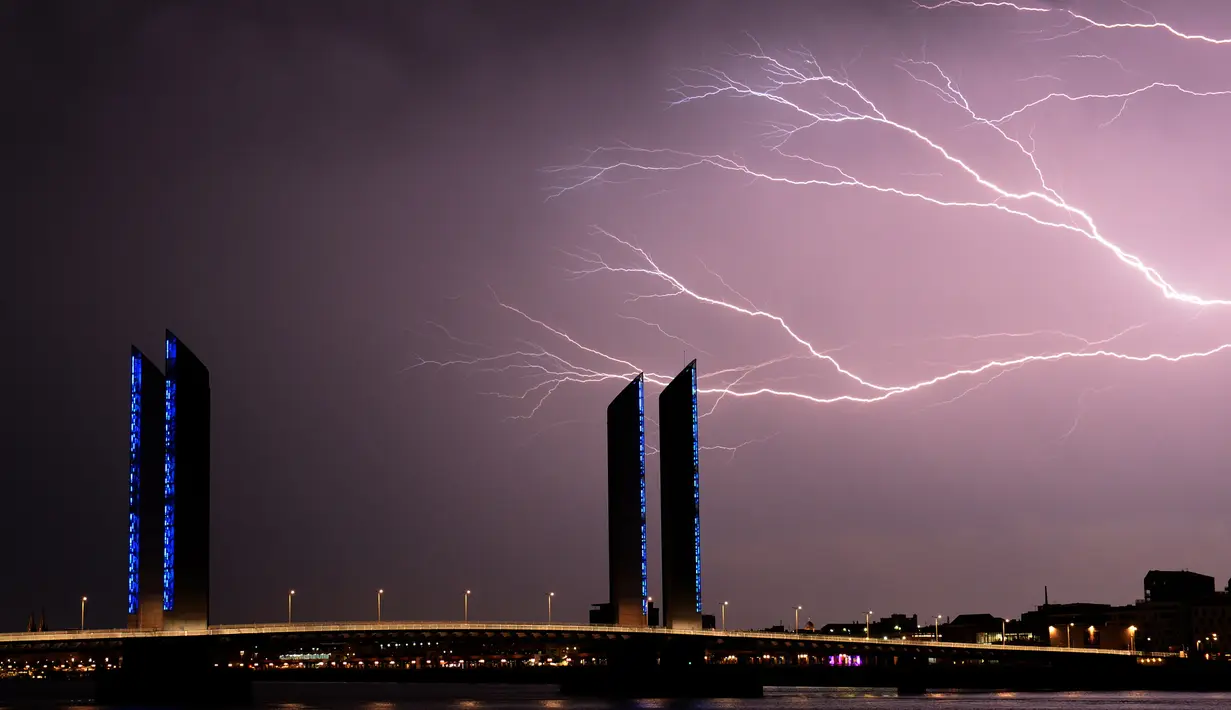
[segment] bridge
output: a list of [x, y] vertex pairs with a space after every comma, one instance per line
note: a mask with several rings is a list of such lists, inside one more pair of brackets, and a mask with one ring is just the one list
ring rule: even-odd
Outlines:
[[1008, 644], [976, 644], [913, 638], [872, 638], [810, 633], [666, 629], [661, 627], [500, 622], [389, 622], [281, 623], [212, 626], [204, 629], [158, 630], [129, 629], [35, 632], [0, 634], [0, 661], [70, 656], [120, 658], [127, 647], [155, 645], [174, 656], [179, 648], [193, 647], [195, 662], [202, 666], [257, 668], [289, 665], [304, 668], [383, 664], [387, 667], [420, 668], [459, 666], [555, 657], [570, 657], [574, 665], [619, 663], [634, 655], [653, 665], [678, 658], [682, 664], [794, 665], [923, 662], [965, 663], [982, 662], [1051, 666], [1082, 666], [1091, 662], [1156, 663], [1178, 654], [1105, 649]]
[[1013, 644], [979, 644], [905, 638], [870, 638], [812, 633], [670, 629], [662, 627], [501, 622], [462, 622], [386, 621], [374, 622], [273, 623], [211, 626], [204, 629], [160, 630], [136, 629], [78, 630], [0, 634], [0, 656], [55, 651], [119, 648], [128, 640], [209, 639], [221, 646], [240, 648], [249, 645], [309, 645], [325, 643], [417, 639], [428, 640], [445, 639], [462, 648], [469, 641], [481, 641], [490, 648], [499, 645], [526, 648], [571, 645], [584, 654], [602, 655], [608, 647], [624, 642], [666, 643], [685, 640], [714, 655], [733, 656], [743, 662], [765, 656], [790, 657], [794, 663], [801, 656], [868, 653], [950, 659], [961, 657], [996, 659], [1096, 656], [1141, 659], [1174, 657], [1178, 654], [1107, 649]]
[[[11, 668], [40, 659], [103, 659], [91, 669], [117, 682], [116, 701], [174, 701], [202, 687], [251, 684], [252, 674], [290, 666], [319, 678], [374, 667], [408, 673], [440, 669], [536, 664], [543, 659], [605, 670], [604, 687], [626, 693], [627, 686], [658, 678], [637, 693], [676, 692], [679, 677], [695, 691], [714, 696], [726, 694], [721, 685], [748, 668], [890, 668], [901, 677], [903, 669], [1000, 664], [1034, 668], [1122, 669], [1162, 661], [1165, 655], [1113, 649], [958, 643], [925, 638], [865, 638], [822, 634], [718, 630], [702, 612], [699, 459], [696, 361], [691, 362], [660, 396], [663, 573], [662, 624], [648, 594], [646, 572], [645, 409], [643, 377], [634, 377], [608, 409], [608, 471], [609, 603], [600, 606], [603, 623], [585, 625], [505, 622], [405, 621], [215, 625], [209, 624], [209, 378], [204, 365], [169, 331], [166, 338], [166, 376], [135, 348], [132, 355], [130, 424], [128, 629], [0, 633], [0, 660]], [[733, 694], [760, 693], [760, 678], [729, 692]]]
[[566, 687], [578, 678], [608, 694], [649, 678], [650, 686], [632, 690], [635, 694], [666, 695], [680, 692], [679, 679], [692, 686], [682, 692], [714, 696], [759, 694], [763, 683], [791, 685], [885, 685], [901, 687], [1009, 687], [1023, 683], [1049, 682], [1052, 686], [1088, 687], [1092, 681], [1142, 676], [1137, 667], [1159, 667], [1177, 654], [1105, 649], [999, 644], [975, 644], [912, 638], [872, 638], [789, 632], [693, 630], [641, 626], [443, 621], [385, 621], [373, 622], [245, 624], [174, 630], [122, 629], [0, 634], [0, 665], [73, 659], [72, 668], [123, 681], [124, 687], [112, 697], [132, 699], [177, 697], [173, 695], [143, 695], [152, 688], [217, 686], [223, 688], [265, 680], [326, 681], [372, 681], [535, 682]]

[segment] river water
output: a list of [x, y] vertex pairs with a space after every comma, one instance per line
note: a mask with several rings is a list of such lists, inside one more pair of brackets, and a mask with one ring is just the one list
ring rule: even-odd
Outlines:
[[[687, 701], [665, 700], [614, 701], [562, 698], [550, 687], [522, 686], [464, 686], [409, 684], [341, 684], [257, 684], [249, 710], [729, 710], [927, 710], [943, 708], [978, 710], [1068, 710], [1085, 709], [1148, 710], [1231, 710], [1231, 694], [1195, 694], [1139, 692], [1101, 693], [1087, 692], [1053, 693], [941, 693], [899, 698], [894, 690], [876, 689], [794, 688], [766, 688], [764, 699]], [[88, 702], [37, 703], [0, 703], [0, 710], [25, 710], [36, 707], [55, 707], [76, 710], [104, 710]], [[228, 708], [207, 708], [203, 710], [232, 710]]]

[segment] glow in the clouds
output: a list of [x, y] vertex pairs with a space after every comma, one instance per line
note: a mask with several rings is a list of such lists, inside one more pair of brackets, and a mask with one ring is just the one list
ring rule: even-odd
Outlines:
[[[794, 123], [773, 122], [770, 144], [762, 161], [715, 153], [697, 153], [666, 147], [621, 145], [595, 148], [582, 163], [548, 170], [559, 182], [548, 198], [560, 198], [580, 189], [642, 177], [715, 169], [790, 189], [862, 190], [920, 202], [945, 210], [992, 210], [1048, 230], [1054, 230], [1097, 243], [1112, 257], [1107, 268], [1129, 268], [1165, 299], [1187, 306], [1231, 306], [1228, 297], [1186, 291], [1101, 231], [1092, 214], [1067, 200], [1049, 183], [1030, 146], [1011, 136], [1005, 127], [1047, 102], [1119, 101], [1121, 115], [1130, 98], [1159, 91], [1231, 104], [1231, 89], [1193, 89], [1176, 83], [1152, 82], [1127, 91], [1072, 94], [1052, 91], [996, 117], [983, 116], [939, 64], [927, 61], [899, 60], [896, 67], [947, 104], [961, 111], [972, 128], [985, 131], [1010, 147], [1038, 182], [1031, 190], [1010, 189], [979, 167], [979, 155], [965, 157], [958, 148], [881, 109], [874, 96], [847, 78], [825, 71], [810, 53], [794, 51], [789, 62], [757, 49], [734, 57], [756, 69], [756, 82], [743, 81], [723, 69], [698, 69], [675, 90], [674, 108], [735, 97], [795, 116]], [[1046, 351], [978, 362], [908, 382], [875, 381], [813, 343], [779, 314], [761, 309], [714, 274], [737, 300], [702, 291], [660, 266], [647, 250], [598, 227], [593, 233], [636, 260], [631, 266], [590, 251], [573, 255], [580, 264], [574, 277], [650, 278], [663, 288], [628, 299], [684, 299], [729, 313], [731, 317], [771, 323], [780, 333], [788, 354], [756, 364], [701, 373], [700, 393], [715, 397], [705, 417], [727, 398], [777, 397], [819, 404], [849, 403], [872, 404], [953, 381], [973, 380], [958, 392], [948, 391], [932, 405], [952, 402], [1020, 368], [1068, 360], [1103, 359], [1136, 362], [1178, 362], [1215, 355], [1231, 348], [1231, 342], [1200, 351], [1127, 353], [1109, 349], [1110, 343], [1142, 325], [1097, 340], [1055, 331], [956, 336], [969, 339], [1024, 338], [1048, 334], [1079, 341], [1081, 348]], [[852, 121], [866, 123], [915, 142], [941, 164], [956, 168], [970, 196], [959, 200], [859, 177], [855, 168], [830, 164], [794, 152], [790, 146], [799, 135]], [[492, 372], [530, 372], [539, 379], [520, 393], [499, 395], [527, 401], [526, 417], [534, 416], [561, 385], [625, 380], [646, 369], [626, 355], [602, 351], [498, 298], [501, 306], [559, 341], [552, 349], [522, 350], [491, 356], [419, 361], [416, 365], [465, 366]], [[811, 359], [845, 378], [848, 390], [822, 394], [796, 389], [742, 384], [748, 376], [772, 365], [796, 358]], [[1184, 33], [1165, 23], [1106, 23], [1066, 9], [1030, 7], [1014, 3], [950, 0], [919, 7], [934, 11], [946, 8], [1002, 8], [1031, 13], [1063, 13], [1086, 28], [1110, 30], [1159, 29], [1183, 40], [1221, 44], [1227, 41]], [[657, 322], [626, 316], [699, 351]], [[811, 172], [798, 178], [773, 167], [784, 162]], [[645, 371], [646, 381], [661, 386], [670, 381], [670, 374]], [[1115, 60], [1099, 55], [1068, 55], [1075, 58]], [[797, 97], [810, 89], [810, 104]], [[579, 359], [601, 364], [581, 365]]]

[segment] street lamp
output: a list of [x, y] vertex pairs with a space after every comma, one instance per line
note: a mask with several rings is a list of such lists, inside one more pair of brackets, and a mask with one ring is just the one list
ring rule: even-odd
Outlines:
[[552, 600], [554, 596], [554, 592], [546, 592], [547, 601], [548, 621], [550, 625], [552, 622]]
[[1072, 648], [1071, 643], [1071, 631], [1074, 624], [1073, 622], [1070, 622], [1066, 628], [1066, 647]]
[[471, 593], [471, 590], [466, 590], [464, 594], [464, 622], [468, 622], [468, 600]]
[[1007, 619], [1002, 618], [1002, 646], [1007, 643]]
[[729, 603], [728, 601], [724, 601], [721, 606], [722, 624], [722, 630], [725, 631], [726, 629], [726, 619], [725, 621], [726, 613], [726, 609]]
[[934, 639], [937, 643], [939, 640], [939, 622], [943, 616], [940, 615], [935, 616], [935, 635]]
[[288, 605], [288, 619], [287, 623], [290, 624], [292, 621], [292, 614], [293, 610], [292, 601], [295, 594], [295, 590], [289, 590], [287, 599]]
[[866, 612], [865, 627], [865, 638], [870, 639], [870, 617], [873, 612], [870, 610]]
[[1129, 648], [1130, 652], [1135, 651], [1135, 634], [1138, 628], [1134, 625], [1128, 626], [1129, 639]]
[[798, 606], [794, 608], [795, 616], [795, 625], [794, 630], [797, 634], [799, 630], [799, 613], [802, 609], [802, 606]]
[[81, 599], [81, 618], [80, 629], [84, 632], [85, 606], [86, 608], [87, 597], [83, 596]]
[[378, 624], [382, 619], [382, 599], [384, 591], [383, 589], [378, 589]]

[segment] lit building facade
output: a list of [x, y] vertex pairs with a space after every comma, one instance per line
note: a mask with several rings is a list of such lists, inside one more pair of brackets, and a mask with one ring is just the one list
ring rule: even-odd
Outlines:
[[162, 623], [162, 573], [164, 454], [164, 375], [138, 348], [133, 347], [130, 356], [130, 408], [127, 614], [129, 628], [158, 629]]
[[164, 424], [162, 594], [163, 629], [202, 629], [208, 625], [210, 481], [210, 390], [208, 369], [171, 331], [166, 332], [166, 377], [164, 389]]
[[675, 629], [702, 629], [699, 450], [698, 429], [697, 372], [695, 359], [664, 389], [659, 398], [660, 466], [663, 584], [662, 603], [664, 626]]
[[647, 547], [646, 514], [644, 379], [639, 373], [609, 405], [607, 411], [609, 577], [610, 603], [602, 614], [605, 622], [629, 626], [642, 626], [646, 625], [647, 579]]

